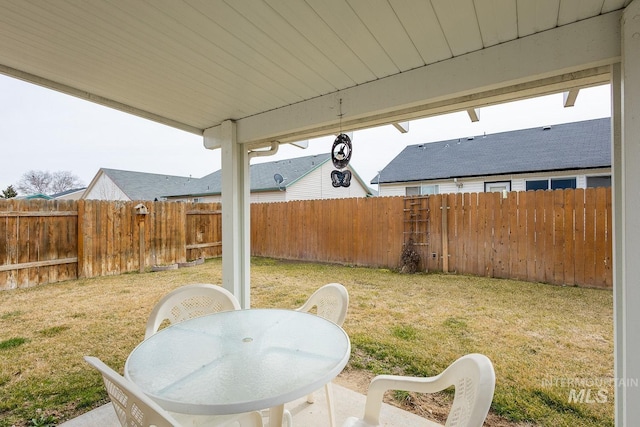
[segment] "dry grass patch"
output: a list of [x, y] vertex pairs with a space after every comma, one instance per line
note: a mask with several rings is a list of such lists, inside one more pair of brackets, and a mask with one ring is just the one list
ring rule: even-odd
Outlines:
[[[438, 373], [459, 356], [472, 352], [484, 353], [495, 363], [497, 388], [488, 425], [595, 426], [613, 425], [613, 388], [605, 381], [613, 379], [613, 347], [612, 294], [608, 291], [560, 287], [513, 281], [438, 274], [401, 275], [387, 270], [255, 259], [252, 266], [252, 306], [293, 308], [301, 305], [316, 288], [328, 282], [342, 282], [350, 292], [350, 307], [344, 327], [352, 341], [352, 358], [338, 381], [364, 393], [371, 377], [379, 372], [429, 376]], [[166, 293], [182, 285], [192, 283], [221, 283], [221, 260], [211, 260], [200, 266], [164, 272], [124, 275], [74, 281], [0, 293], [0, 427], [36, 425], [31, 419], [50, 416], [59, 421], [73, 417], [107, 401], [100, 378], [82, 359], [83, 355], [96, 355], [121, 372], [128, 353], [143, 339], [146, 319], [154, 304]], [[451, 400], [451, 392], [431, 397], [395, 394], [396, 404], [441, 422]], [[564, 379], [602, 380], [608, 399], [602, 403], [568, 402], [571, 388], [556, 381]]]

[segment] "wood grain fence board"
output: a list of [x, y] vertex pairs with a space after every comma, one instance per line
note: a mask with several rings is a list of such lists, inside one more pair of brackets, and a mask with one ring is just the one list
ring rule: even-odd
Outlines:
[[544, 269], [543, 281], [547, 283], [553, 283], [554, 277], [553, 271], [554, 261], [554, 203], [553, 191], [545, 191], [543, 194], [544, 224], [543, 222], [544, 236], [544, 252], [542, 257]]
[[585, 240], [586, 236], [585, 225], [586, 218], [585, 217], [585, 191], [582, 189], [576, 189], [574, 197], [575, 208], [574, 206], [575, 221], [574, 219], [575, 229], [574, 233], [576, 237], [574, 245], [574, 281], [576, 285], [581, 286], [585, 285]]
[[564, 258], [562, 262], [564, 280], [564, 284], [574, 286], [575, 284], [575, 243], [576, 239], [575, 232], [575, 197], [576, 193], [575, 190], [566, 189], [562, 192], [564, 197], [563, 208], [565, 233], [564, 246]]
[[458, 251], [458, 243], [457, 236], [458, 230], [457, 221], [458, 217], [457, 212], [458, 199], [457, 194], [454, 193], [447, 195], [447, 206], [449, 206], [448, 220], [449, 226], [448, 240], [449, 252], [449, 272], [456, 272], [457, 257]]
[[[19, 218], [18, 229], [19, 237], [17, 250], [18, 262], [21, 263], [29, 262], [29, 255], [32, 236], [30, 234], [30, 227], [29, 227], [32, 217], [26, 216], [22, 216]], [[21, 269], [17, 271], [18, 287], [27, 287], [29, 284], [29, 270], [25, 269]], [[32, 206], [36, 203], [25, 203], [21, 208], [21, 210], [30, 211]]]
[[469, 211], [467, 213], [468, 217], [467, 224], [468, 228], [467, 251], [465, 255], [468, 267], [466, 271], [467, 274], [482, 275], [478, 266], [479, 250], [478, 246], [479, 218], [478, 193], [465, 194], [466, 201], [465, 205]]
[[529, 237], [527, 231], [528, 218], [527, 205], [528, 199], [525, 192], [514, 192], [514, 198], [509, 200], [512, 202], [511, 211], [515, 210], [516, 222], [514, 225], [512, 221], [512, 232], [511, 245], [516, 247], [516, 255], [512, 263], [512, 272], [515, 278], [521, 280], [527, 280], [528, 274], [527, 258], [528, 260], [527, 250]]
[[470, 246], [470, 201], [470, 194], [459, 194], [459, 207], [460, 211], [459, 214], [461, 226], [461, 251], [458, 257], [458, 262], [457, 271], [460, 273], [465, 274], [469, 272], [471, 268], [471, 264], [469, 260]]
[[[9, 217], [0, 217], [0, 265], [6, 265], [10, 264], [8, 261], [9, 233], [8, 227]], [[0, 271], [0, 290], [9, 289], [8, 279], [8, 273], [5, 271]], [[0, 200], [0, 212], [4, 212], [7, 208], [8, 203], [4, 200]]]
[[[402, 214], [403, 206], [403, 201], [399, 198], [388, 198], [386, 199], [390, 206], [390, 220], [393, 222], [395, 231], [394, 230], [393, 236], [402, 236], [404, 229], [404, 223]], [[401, 264], [401, 257], [403, 239], [395, 238], [393, 240], [395, 246], [390, 255], [391, 259], [390, 264], [385, 267], [400, 268]]]
[[564, 280], [564, 270], [563, 265], [565, 258], [565, 242], [564, 209], [564, 199], [562, 190], [550, 192], [553, 196], [553, 221], [554, 225], [553, 236], [553, 249], [552, 278], [551, 283], [560, 285], [565, 283]]
[[606, 237], [605, 254], [604, 285], [607, 288], [612, 288], [613, 284], [613, 229], [612, 218], [613, 214], [612, 195], [611, 191], [604, 190], [605, 194], [605, 204], [607, 212], [605, 216], [606, 224]]
[[595, 218], [596, 232], [594, 237], [595, 249], [595, 264], [594, 285], [598, 287], [602, 287], [606, 286], [606, 281], [607, 251], [607, 247], [612, 245], [608, 242], [607, 229], [607, 221], [606, 217], [607, 211], [606, 204], [607, 202], [606, 191], [603, 187], [595, 188], [596, 214]]
[[597, 233], [596, 228], [596, 195], [595, 189], [587, 189], [585, 197], [585, 245], [584, 249], [585, 263], [585, 282], [591, 284], [595, 283], [595, 274], [596, 270], [595, 266], [596, 262], [596, 246], [595, 237]]
[[498, 277], [502, 278], [506, 278], [510, 277], [510, 261], [511, 263], [510, 239], [509, 235], [510, 223], [509, 210], [510, 206], [508, 198], [504, 198], [499, 196], [500, 206], [499, 212], [500, 216], [500, 230], [496, 254], [497, 258], [496, 266], [497, 264]]
[[487, 204], [491, 204], [491, 199], [482, 194], [478, 194], [478, 239], [478, 251], [479, 255], [478, 260], [478, 268], [482, 276], [491, 277], [493, 273], [493, 267], [491, 262], [492, 238], [492, 222], [490, 218], [487, 218], [487, 213], [488, 209]]

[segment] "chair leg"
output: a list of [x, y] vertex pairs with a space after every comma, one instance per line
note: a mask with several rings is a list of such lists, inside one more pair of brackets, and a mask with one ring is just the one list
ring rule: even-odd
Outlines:
[[329, 423], [330, 427], [335, 427], [336, 425], [335, 418], [335, 414], [333, 398], [333, 392], [331, 384], [331, 382], [330, 382], [325, 385], [326, 398], [328, 407], [329, 415], [328, 413], [329, 419]]

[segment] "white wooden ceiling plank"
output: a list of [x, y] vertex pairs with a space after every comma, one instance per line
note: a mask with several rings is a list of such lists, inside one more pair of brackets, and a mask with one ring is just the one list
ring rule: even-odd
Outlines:
[[[221, 66], [213, 55], [204, 55], [201, 50], [194, 50], [183, 44], [179, 45], [174, 40], [176, 35], [182, 36], [181, 31], [188, 31], [180, 26], [161, 20], [162, 14], [155, 14], [153, 9], [145, 9], [147, 16], [153, 13], [153, 18], [149, 22], [161, 22], [172, 27], [174, 37], [169, 36], [130, 17], [134, 8], [141, 4], [137, 2], [124, 11], [114, 7], [107, 7], [103, 10], [97, 9], [96, 5], [89, 5], [90, 9], [84, 12], [86, 16], [96, 15], [91, 24], [94, 28], [95, 35], [104, 45], [106, 40], [111, 40], [113, 50], [129, 53], [131, 57], [123, 66], [127, 71], [141, 66], [149, 79], [157, 79], [163, 87], [184, 86], [191, 86], [196, 93], [207, 93], [218, 102], [224, 102], [228, 105], [238, 104], [238, 91], [252, 90], [253, 97], [244, 97], [243, 103], [248, 101], [252, 104], [246, 104], [249, 112], [259, 108], [268, 108], [274, 106], [267, 101], [270, 97], [272, 102], [278, 99], [277, 93], [269, 93], [264, 90], [265, 85], [256, 84], [253, 80], [247, 81], [240, 77], [240, 73]], [[106, 15], [110, 21], [116, 21], [120, 27], [116, 32], [99, 19]], [[256, 76], [262, 76], [256, 70]]]
[[[78, 26], [84, 26], [84, 33], [69, 33], [69, 40], [65, 40], [64, 45], [78, 44], [77, 57], [87, 64], [95, 64], [96, 69], [94, 79], [100, 76], [101, 70], [108, 70], [108, 65], [120, 64], [103, 80], [108, 81], [113, 79], [120, 73], [126, 73], [121, 76], [125, 79], [132, 75], [144, 75], [143, 87], [148, 87], [153, 81], [153, 77], [158, 74], [162, 81], [156, 83], [156, 91], [158, 85], [162, 86], [162, 90], [169, 91], [174, 87], [187, 83], [194, 86], [192, 91], [195, 98], [205, 90], [213, 91], [212, 95], [216, 95], [219, 101], [225, 98], [230, 102], [236, 102], [232, 91], [224, 93], [223, 89], [225, 85], [223, 80], [217, 81], [208, 87], [200, 86], [196, 87], [194, 76], [187, 73], [186, 67], [180, 67], [181, 62], [174, 60], [173, 64], [160, 62], [158, 57], [153, 57], [147, 50], [133, 51], [138, 41], [138, 37], [122, 38], [114, 38], [116, 33], [123, 35], [123, 31], [115, 31], [110, 27], [103, 25], [102, 17], [109, 16], [118, 9], [96, 10], [96, 4], [87, 11], [83, 11], [79, 8], [73, 7], [60, 13], [65, 17], [72, 20], [81, 20]], [[189, 95], [182, 89], [176, 89], [176, 96], [179, 100], [183, 100]], [[114, 20], [127, 27], [127, 21], [120, 15], [116, 15]], [[58, 25], [57, 35], [62, 35], [66, 30], [66, 25]], [[48, 19], [55, 19], [51, 14]], [[59, 8], [64, 3], [58, 3]], [[204, 70], [201, 74], [207, 76]]]
[[305, 1], [272, 0], [266, 0], [269, 5], [294, 27], [307, 40], [330, 61], [356, 84], [373, 80], [377, 77], [364, 63], [337, 35], [316, 13]]
[[[296, 86], [294, 81], [288, 85], [275, 85], [273, 79], [268, 77], [264, 70], [271, 71], [272, 61], [249, 64], [240, 58], [240, 54], [256, 56], [255, 51], [243, 44], [238, 43], [243, 50], [234, 50], [235, 46], [229, 34], [210, 22], [207, 18], [189, 7], [173, 7], [180, 4], [173, 2], [163, 3], [158, 1], [151, 4], [158, 9], [146, 8], [147, 14], [154, 13], [147, 26], [144, 22], [130, 21], [127, 16], [120, 18], [132, 26], [140, 29], [140, 33], [131, 36], [129, 42], [155, 46], [153, 54], [155, 58], [162, 58], [176, 68], [176, 73], [193, 66], [197, 71], [189, 70], [188, 74], [191, 78], [198, 77], [203, 81], [210, 82], [214, 88], [221, 84], [229, 86], [228, 96], [233, 98], [238, 96], [238, 92], [249, 91], [258, 99], [270, 106], [275, 102], [292, 102], [302, 98], [291, 88]], [[140, 3], [126, 4], [123, 13], [130, 13], [136, 6], [141, 7]], [[217, 43], [228, 41], [231, 47], [223, 50]], [[217, 36], [217, 41], [213, 44], [207, 37], [214, 30], [213, 38]], [[210, 81], [217, 76], [221, 77], [216, 81]], [[263, 55], [258, 55], [259, 59], [264, 59]]]
[[[292, 64], [286, 68], [290, 72], [295, 73], [299, 79], [318, 87], [323, 93], [352, 86], [356, 84], [343, 70], [330, 60], [295, 27], [267, 3], [254, 1], [255, 2], [233, 2], [229, 4], [234, 9], [263, 33], [265, 38], [271, 39], [275, 48], [273, 53], [266, 55], [279, 62]], [[316, 85], [315, 80], [322, 80], [326, 85]]]
[[604, 0], [604, 4], [603, 4], [601, 12], [606, 13], [623, 8], [631, 2], [631, 0]]
[[460, 0], [456, 1], [444, 0], [431, 0], [438, 20], [443, 30], [444, 34], [453, 56], [457, 56], [477, 50], [482, 49], [483, 43], [479, 28], [473, 0]]
[[436, 16], [431, 3], [427, 1], [414, 3], [403, 0], [390, 0], [392, 7], [422, 58], [425, 64], [431, 64], [452, 57], [452, 54]]
[[418, 67], [425, 64], [408, 35], [405, 29], [401, 24], [387, 0], [348, 0], [349, 4], [364, 24], [389, 56], [400, 71], [404, 71]]
[[600, 14], [604, 0], [561, 0], [558, 18], [558, 25], [564, 25], [592, 17]]
[[533, 1], [527, 0], [517, 0], [518, 28], [518, 33], [519, 37], [524, 37], [539, 32], [548, 30], [556, 27], [558, 23], [558, 16], [560, 5], [560, 0], [537, 0]]
[[336, 34], [367, 66], [377, 78], [388, 76], [400, 72], [398, 68], [348, 4], [341, 0], [306, 0], [309, 4], [319, 16]]
[[484, 47], [492, 46], [497, 44], [516, 39], [518, 36], [518, 28], [516, 0], [474, 0], [474, 3]]
[[[222, 49], [228, 51], [247, 66], [251, 67], [263, 74], [263, 78], [271, 79], [286, 91], [290, 91], [303, 99], [316, 96], [322, 92], [335, 90], [323, 78], [312, 71], [295, 56], [283, 49], [255, 25], [227, 4], [222, 0], [189, 0], [189, 5], [209, 21], [208, 26], [198, 26], [198, 32], [208, 39], [212, 45], [219, 44]], [[176, 3], [171, 0], [165, 0], [162, 4], [166, 7]], [[295, 75], [296, 70], [300, 72], [301, 76]], [[176, 10], [184, 7], [177, 5]], [[291, 102], [298, 102], [292, 98]]]
[[[176, 111], [185, 111], [200, 106], [201, 92], [167, 83], [160, 87], [150, 79], [143, 69], [137, 69], [134, 64], [135, 58], [124, 56], [115, 56], [102, 45], [91, 45], [91, 39], [97, 30], [95, 25], [90, 26], [91, 36], [70, 32], [65, 22], [58, 23], [59, 17], [54, 14], [47, 14], [38, 9], [30, 9], [24, 4], [18, 11], [28, 15], [30, 20], [38, 22], [41, 18], [41, 25], [36, 25], [27, 37], [23, 36], [13, 42], [22, 58], [28, 62], [42, 64], [40, 70], [25, 67], [20, 64], [7, 64], [33, 74], [39, 74], [48, 70], [50, 79], [66, 85], [72, 85], [95, 94], [137, 107], [147, 104], [159, 103], [164, 108], [171, 108]], [[21, 16], [6, 9], [0, 18], [10, 20], [6, 25], [2, 25], [3, 30], [9, 29], [12, 22], [20, 22]], [[113, 65], [125, 61], [125, 67], [117, 66], [110, 70]], [[157, 100], [170, 97], [172, 98], [161, 103]], [[56, 22], [56, 27], [48, 25]], [[67, 11], [67, 15], [73, 11]]]

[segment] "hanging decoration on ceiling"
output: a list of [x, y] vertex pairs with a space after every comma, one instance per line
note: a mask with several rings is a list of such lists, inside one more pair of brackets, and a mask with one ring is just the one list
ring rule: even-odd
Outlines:
[[342, 111], [342, 99], [340, 99], [340, 109], [339, 113], [340, 121], [340, 133], [333, 142], [331, 154], [332, 163], [337, 170], [332, 171], [331, 174], [332, 186], [336, 188], [341, 187], [350, 187], [351, 173], [349, 170], [344, 170], [348, 165], [351, 159], [352, 153], [352, 143], [350, 137], [342, 132], [342, 127], [341, 123], [343, 114]]

